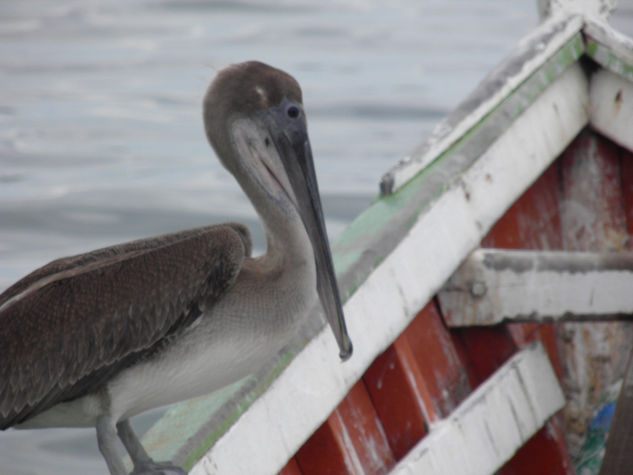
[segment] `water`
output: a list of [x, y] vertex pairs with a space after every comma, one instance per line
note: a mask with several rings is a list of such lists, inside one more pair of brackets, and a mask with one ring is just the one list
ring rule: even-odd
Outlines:
[[[127, 240], [232, 219], [243, 220], [254, 230], [257, 250], [263, 248], [262, 234], [252, 209], [232, 179], [216, 161], [203, 136], [200, 100], [214, 72], [225, 64], [256, 58], [291, 72], [302, 83], [317, 171], [330, 233], [333, 237], [376, 196], [380, 175], [415, 146], [538, 21], [534, 2], [405, 0], [390, 3], [368, 0], [291, 1], [63, 0], [0, 1], [0, 291], [20, 277], [52, 259]], [[49, 430], [0, 433], [0, 474], [106, 474], [106, 468], [96, 448], [94, 430]], [[633, 0], [623, 2], [612, 23], [633, 34]], [[156, 417], [152, 414], [134, 420], [142, 433]]]

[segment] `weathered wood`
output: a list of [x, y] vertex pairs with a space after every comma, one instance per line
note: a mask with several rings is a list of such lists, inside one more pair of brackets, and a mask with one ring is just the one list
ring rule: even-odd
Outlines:
[[605, 453], [600, 470], [601, 475], [629, 475], [633, 466], [633, 351], [631, 351], [626, 369], [617, 403], [615, 412], [608, 436], [605, 449]]
[[443, 324], [433, 301], [425, 306], [407, 328], [385, 352], [374, 361], [363, 377], [396, 459], [402, 458], [427, 432], [426, 428], [449, 414], [467, 396], [470, 391], [467, 375], [455, 350], [448, 331]]
[[585, 19], [585, 25], [582, 29], [586, 39], [586, 54], [603, 67], [623, 77], [629, 81], [633, 81], [633, 40], [609, 27], [608, 24], [594, 21], [590, 19]]
[[296, 459], [303, 475], [319, 475], [327, 473], [346, 474], [352, 475], [362, 473], [374, 474], [387, 472], [395, 462], [385, 435], [363, 382], [361, 381], [354, 385], [345, 398], [324, 424], [316, 432], [297, 452]]
[[[620, 170], [620, 147], [592, 131], [586, 130], [569, 146], [561, 158], [562, 201], [561, 212], [561, 223], [565, 250], [573, 251], [611, 252], [625, 250], [629, 240], [624, 209], [624, 200]], [[593, 410], [603, 391], [623, 374], [633, 339], [633, 326], [627, 322], [563, 322], [558, 327], [559, 337], [565, 370], [564, 386], [568, 402], [564, 412], [566, 420], [565, 430], [571, 452], [575, 453], [582, 441]]]
[[[492, 110], [508, 97], [515, 88], [529, 80], [534, 71], [544, 72], [546, 63], [552, 60], [553, 65], [564, 68], [568, 67], [571, 61], [575, 61], [584, 51], [584, 45], [578, 34], [583, 24], [581, 16], [551, 18], [522, 40], [512, 54], [493, 70], [459, 106], [436, 126], [431, 136], [382, 177], [381, 184], [381, 192], [385, 195], [395, 192], [436, 159], [450, 147], [472, 131], [483, 119]], [[521, 113], [522, 108], [509, 111], [507, 120]], [[527, 84], [528, 89], [532, 89], [535, 97], [537, 93], [536, 81], [531, 85]], [[569, 45], [574, 45], [572, 50], [563, 52]], [[541, 75], [541, 79], [547, 77], [546, 73]]]
[[[559, 176], [557, 163], [553, 163], [512, 205], [508, 210], [494, 225], [481, 242], [481, 246], [517, 249], [558, 249], [562, 248], [559, 205], [558, 200]], [[537, 341], [542, 342], [560, 381], [563, 371], [556, 336], [554, 324], [522, 323], [514, 323], [501, 326], [453, 329], [465, 343], [470, 361], [480, 377], [483, 370], [508, 353]], [[551, 419], [498, 471], [499, 475], [530, 475], [534, 473], [572, 474], [573, 470], [563, 434], [562, 427], [557, 415]]]
[[539, 17], [541, 21], [551, 16], [557, 15], [568, 16], [572, 14], [582, 15], [583, 17], [594, 18], [606, 22], [612, 11], [617, 6], [617, 0], [595, 0], [589, 1], [567, 0], [536, 0]]
[[[622, 193], [627, 232], [629, 236], [633, 236], [633, 152], [622, 148], [620, 156], [620, 172], [622, 184]], [[629, 238], [625, 245], [625, 250], [633, 251], [633, 239]]]
[[593, 128], [628, 150], [633, 151], [633, 81], [604, 69], [593, 74], [590, 81], [590, 123]]
[[471, 254], [458, 270], [447, 282], [439, 294], [444, 317], [450, 326], [492, 325], [505, 321], [517, 321], [538, 322], [554, 320], [567, 321], [628, 319], [633, 311], [633, 253], [603, 253], [581, 252], [478, 249]]
[[556, 413], [534, 436], [529, 439], [495, 475], [533, 475], [537, 474], [556, 475], [577, 475], [572, 464], [571, 458], [569, 457], [562, 426], [562, 418]]
[[[425, 384], [431, 399], [432, 411], [440, 418], [446, 418], [471, 391], [467, 373], [453, 343], [452, 337], [439, 312], [435, 301], [433, 299], [423, 308], [394, 344], [398, 348], [407, 347]], [[429, 423], [435, 422], [432, 418]]]
[[293, 457], [293, 458], [289, 460], [285, 467], [279, 472], [279, 475], [303, 475], [301, 470], [297, 462], [296, 458]]
[[427, 434], [427, 422], [425, 402], [418, 387], [421, 383], [424, 391], [424, 382], [415, 365], [410, 363], [410, 355], [399, 355], [392, 345], [372, 364], [363, 377], [378, 415], [383, 425], [390, 446], [396, 460], [401, 458], [423, 437]]
[[432, 427], [430, 434], [414, 447], [409, 454], [397, 464], [392, 473], [397, 474], [453, 475], [458, 474], [473, 475], [494, 473], [543, 425], [545, 421], [564, 405], [564, 397], [545, 351], [539, 343], [534, 343], [518, 353], [468, 397], [448, 418]]

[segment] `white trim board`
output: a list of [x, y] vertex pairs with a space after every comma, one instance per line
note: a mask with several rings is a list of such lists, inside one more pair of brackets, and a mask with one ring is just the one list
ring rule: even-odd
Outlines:
[[381, 180], [381, 190], [384, 195], [395, 192], [426, 167], [453, 144], [460, 139], [505, 99], [532, 74], [575, 36], [583, 26], [583, 18], [579, 15], [575, 16], [558, 16], [550, 17], [536, 29], [520, 41], [513, 53], [495, 68], [459, 106], [448, 116], [439, 122], [429, 137], [408, 156], [399, 161]]
[[507, 321], [591, 320], [622, 318], [633, 313], [633, 253], [548, 251], [479, 249], [472, 253], [444, 286], [438, 295], [443, 315], [447, 324], [453, 327], [475, 325], [492, 325]]
[[590, 123], [593, 128], [623, 147], [633, 152], [633, 84], [625, 78], [606, 69], [602, 69], [593, 75], [590, 82]]
[[553, 369], [541, 343], [537, 342], [517, 353], [469, 396], [448, 418], [431, 427], [430, 433], [417, 444], [390, 472], [395, 475], [486, 475], [497, 472], [526, 441], [542, 427], [547, 420], [565, 405], [565, 399]]

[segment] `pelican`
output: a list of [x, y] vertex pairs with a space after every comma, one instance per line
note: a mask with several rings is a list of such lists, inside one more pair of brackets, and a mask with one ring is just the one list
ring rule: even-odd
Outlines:
[[118, 435], [134, 465], [133, 474], [160, 473], [181, 474], [186, 472], [169, 462], [156, 462], [151, 459], [130, 426], [129, 418], [140, 412], [214, 391], [252, 373], [291, 338], [318, 297], [344, 360], [352, 354], [352, 345], [347, 332], [325, 228], [313, 162], [300, 86], [291, 75], [262, 63], [253, 61], [226, 67], [218, 73], [203, 98], [203, 116], [206, 135], [224, 167], [232, 173], [256, 209], [265, 231], [268, 246], [264, 255], [251, 258], [251, 237], [246, 226], [236, 223], [219, 224], [126, 243], [56, 260], [24, 277], [0, 295], [0, 428], [96, 427], [97, 444], [111, 474], [127, 473], [117, 446]]

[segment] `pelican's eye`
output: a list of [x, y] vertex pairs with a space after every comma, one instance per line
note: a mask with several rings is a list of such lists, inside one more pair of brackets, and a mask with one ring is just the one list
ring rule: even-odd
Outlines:
[[300, 108], [293, 104], [292, 104], [287, 107], [286, 112], [287, 117], [291, 119], [295, 119], [299, 117], [301, 113], [301, 112]]

